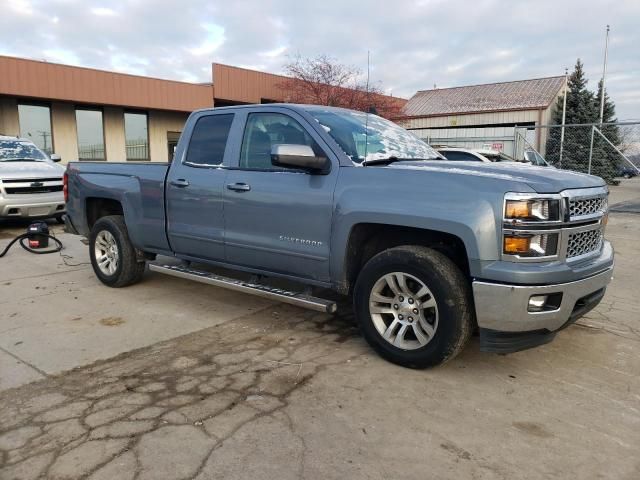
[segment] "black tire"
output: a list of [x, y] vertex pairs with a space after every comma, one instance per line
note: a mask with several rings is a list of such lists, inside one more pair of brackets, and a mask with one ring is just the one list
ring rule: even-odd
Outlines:
[[[144, 274], [145, 268], [145, 262], [137, 259], [136, 252], [129, 238], [123, 215], [113, 215], [100, 218], [94, 225], [91, 231], [89, 241], [91, 263], [94, 271], [99, 280], [104, 284], [110, 287], [117, 288], [124, 287], [139, 282]], [[107, 231], [114, 237], [117, 248], [118, 260], [114, 273], [110, 274], [103, 272], [98, 265], [96, 258], [96, 240], [101, 231]]]
[[55, 219], [56, 220], [58, 224], [63, 224], [65, 223], [64, 219], [64, 215], [58, 215], [60, 216], [56, 216]]
[[[383, 251], [369, 260], [358, 275], [354, 291], [354, 310], [361, 329], [366, 340], [382, 357], [394, 363], [411, 368], [425, 368], [443, 364], [460, 353], [471, 336], [474, 326], [473, 303], [469, 281], [456, 265], [446, 256], [429, 248], [417, 246], [400, 246]], [[400, 348], [385, 340], [376, 328], [369, 307], [370, 294], [379, 279], [392, 272], [403, 272], [418, 279], [429, 288], [437, 305], [438, 322], [434, 333], [426, 345], [410, 350]]]

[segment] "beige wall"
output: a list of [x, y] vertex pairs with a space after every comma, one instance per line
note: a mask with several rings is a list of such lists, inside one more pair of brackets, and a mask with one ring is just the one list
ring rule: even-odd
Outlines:
[[149, 111], [148, 122], [150, 149], [150, 156], [152, 161], [167, 162], [169, 157], [167, 142], [167, 132], [182, 132], [186, 121], [189, 115], [188, 113], [184, 113], [153, 110]]
[[19, 126], [17, 102], [16, 99], [7, 97], [0, 97], [0, 135], [19, 136]]
[[126, 161], [125, 135], [124, 126], [124, 109], [117, 107], [105, 107], [103, 110], [103, 124], [105, 141], [106, 157], [108, 161]]
[[54, 152], [62, 157], [62, 162], [65, 163], [78, 160], [78, 155], [75, 112], [74, 105], [61, 102], [55, 102], [51, 104], [52, 129]]
[[515, 111], [481, 113], [475, 114], [455, 115], [416, 118], [396, 121], [406, 128], [423, 128], [446, 127], [456, 126], [513, 123], [539, 122], [538, 110], [521, 110]]

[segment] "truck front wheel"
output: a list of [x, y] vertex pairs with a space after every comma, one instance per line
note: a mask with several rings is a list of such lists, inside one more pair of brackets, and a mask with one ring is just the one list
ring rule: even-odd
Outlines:
[[456, 356], [463, 348], [471, 334], [473, 326], [472, 300], [468, 281], [458, 267], [446, 256], [429, 248], [417, 246], [400, 246], [383, 251], [369, 260], [358, 275], [354, 291], [354, 309], [363, 334], [368, 343], [383, 357], [394, 363], [411, 368], [424, 368], [441, 364]]
[[131, 243], [123, 216], [119, 215], [101, 217], [94, 225], [90, 234], [90, 257], [93, 270], [100, 281], [108, 286], [116, 288], [127, 286], [137, 282], [141, 279], [145, 269], [145, 262], [137, 259], [135, 249]]

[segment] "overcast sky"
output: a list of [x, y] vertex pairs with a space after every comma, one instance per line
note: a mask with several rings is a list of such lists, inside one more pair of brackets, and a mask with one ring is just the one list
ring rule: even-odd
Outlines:
[[454, 86], [560, 75], [579, 57], [583, 60], [592, 89], [602, 74], [605, 24], [612, 24], [607, 85], [620, 119], [640, 118], [640, 0], [552, 0], [524, 1], [487, 0], [459, 1], [454, 0], [384, 1], [327, 0], [308, 2], [301, 0], [186, 0], [178, 1], [160, 0], [3, 0], [0, 18], [0, 54], [32, 58], [171, 79], [210, 82], [212, 61], [279, 73], [290, 55], [299, 53], [306, 57], [329, 53], [341, 62], [366, 68], [367, 49], [371, 51], [371, 75], [387, 92], [408, 98], [419, 89]]

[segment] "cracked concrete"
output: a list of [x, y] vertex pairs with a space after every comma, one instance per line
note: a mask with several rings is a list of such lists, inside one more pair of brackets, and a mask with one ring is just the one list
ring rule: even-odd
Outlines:
[[[350, 320], [278, 306], [280, 319], [265, 323], [259, 314], [246, 317], [245, 321], [229, 323], [192, 334], [134, 353], [135, 358], [126, 355], [5, 393], [0, 397], [1, 411], [0, 449], [3, 453], [3, 478], [32, 478], [24, 473], [26, 464], [38, 461], [38, 466], [30, 469], [32, 473], [50, 478], [106, 478], [107, 472], [123, 472], [130, 467], [134, 479], [210, 478], [211, 472], [225, 469], [214, 459], [233, 447], [234, 442], [225, 444], [237, 432], [253, 434], [277, 425], [277, 431], [266, 434], [259, 441], [272, 437], [274, 451], [279, 451], [285, 464], [292, 453], [297, 455], [297, 447], [279, 439], [280, 432], [291, 428], [274, 414], [287, 406], [289, 396], [330, 365], [344, 363], [363, 354], [366, 350]], [[62, 424], [65, 429], [52, 439], [51, 431]], [[34, 398], [47, 398], [51, 405], [48, 409]], [[303, 364], [287, 361], [299, 356], [306, 358]], [[346, 335], [350, 341], [340, 343], [335, 340]], [[304, 324], [308, 329], [295, 329]]]
[[[636, 295], [640, 261], [640, 216], [632, 214], [612, 213], [607, 232], [616, 249], [618, 257], [615, 277], [601, 306], [541, 348], [506, 356], [480, 354], [475, 337], [460, 357], [440, 368], [424, 371], [405, 370], [379, 359], [360, 338], [349, 315], [329, 316], [282, 305], [272, 305], [185, 335], [160, 341], [64, 372], [47, 372], [42, 380], [0, 392], [0, 479], [132, 479], [361, 479], [475, 478], [480, 479], [579, 478], [640, 479], [640, 298]], [[154, 305], [158, 283], [143, 284], [140, 293], [148, 311], [138, 319], [138, 329], [146, 329], [160, 312]], [[202, 315], [191, 294], [181, 307], [190, 315]], [[228, 294], [222, 290], [206, 289], [199, 294], [222, 297]], [[113, 315], [106, 309], [101, 318]]]

